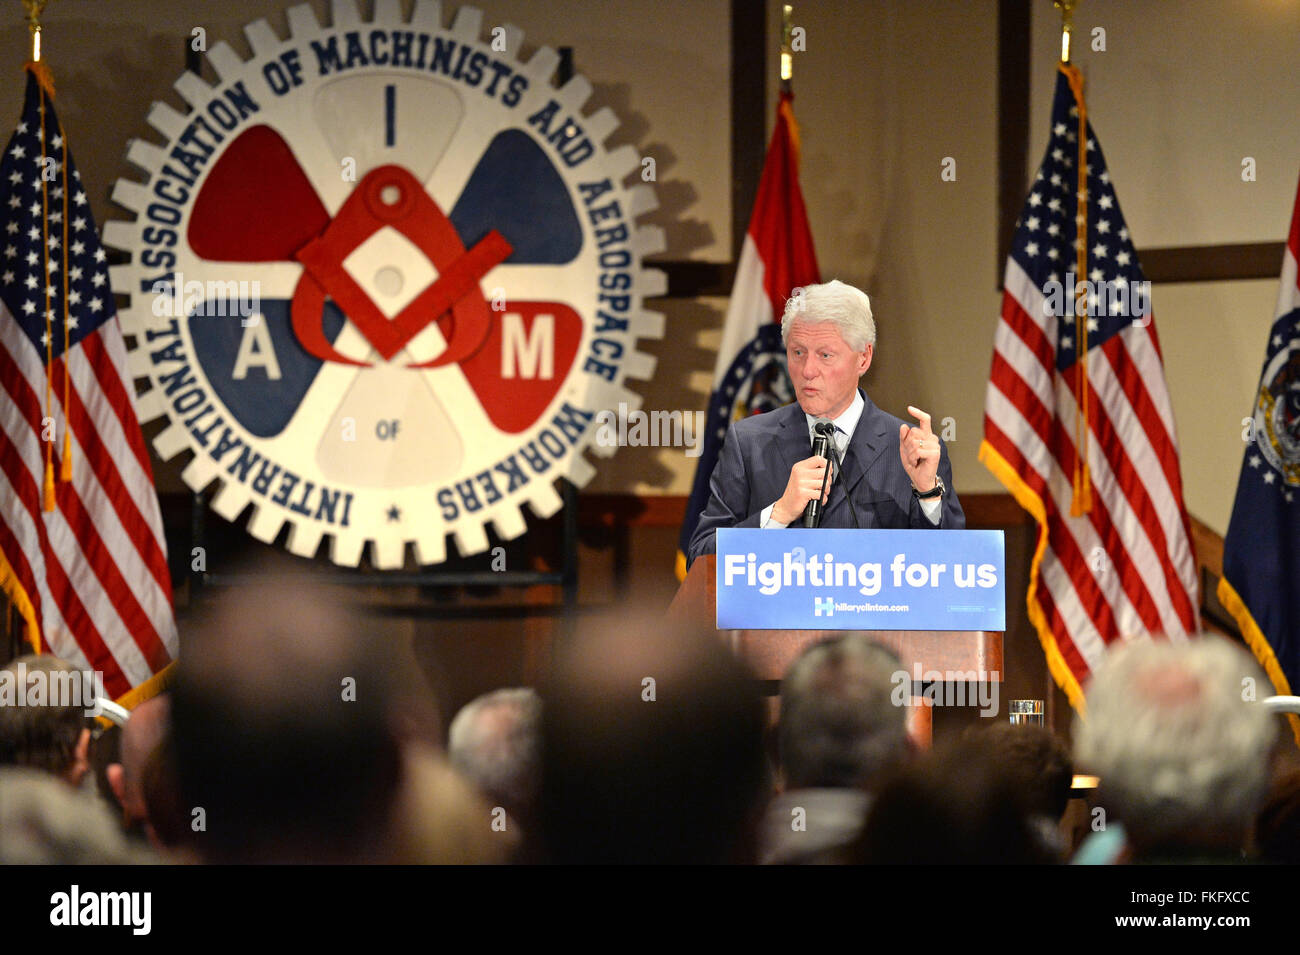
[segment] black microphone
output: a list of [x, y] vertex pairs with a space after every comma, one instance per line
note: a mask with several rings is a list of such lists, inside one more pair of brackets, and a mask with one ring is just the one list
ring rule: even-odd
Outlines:
[[828, 466], [823, 479], [822, 487], [816, 498], [808, 502], [804, 514], [804, 528], [819, 528], [822, 515], [822, 502], [821, 498], [830, 475], [830, 450], [835, 427], [831, 421], [823, 418], [815, 421], [812, 445], [813, 456], [820, 456], [827, 460]]
[[[838, 474], [842, 476], [845, 470], [843, 457], [840, 453], [837, 444], [831, 443], [830, 450], [832, 451], [834, 463]], [[853, 522], [853, 528], [856, 529], [862, 528], [853, 503], [852, 494], [846, 492], [845, 497], [848, 504]]]

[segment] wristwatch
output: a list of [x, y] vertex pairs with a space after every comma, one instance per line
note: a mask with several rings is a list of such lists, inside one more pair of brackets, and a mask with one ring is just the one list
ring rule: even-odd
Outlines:
[[936, 483], [931, 490], [924, 492], [919, 492], [913, 487], [914, 495], [919, 499], [930, 499], [942, 495], [947, 490], [941, 479], [936, 473], [935, 479]]

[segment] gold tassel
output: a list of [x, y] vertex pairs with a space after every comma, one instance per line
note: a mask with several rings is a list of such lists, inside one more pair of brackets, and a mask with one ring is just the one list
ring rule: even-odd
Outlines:
[[[71, 457], [70, 432], [65, 429], [62, 454], [60, 479], [65, 482], [69, 482], [72, 478]], [[65, 418], [65, 427], [66, 425], [66, 416]]]
[[1088, 464], [1084, 462], [1081, 469], [1076, 466], [1073, 484], [1073, 491], [1070, 511], [1071, 517], [1080, 517], [1091, 512], [1092, 506], [1090, 473]]
[[47, 458], [44, 475], [44, 479], [43, 510], [50, 513], [56, 509], [54, 475], [52, 461]]

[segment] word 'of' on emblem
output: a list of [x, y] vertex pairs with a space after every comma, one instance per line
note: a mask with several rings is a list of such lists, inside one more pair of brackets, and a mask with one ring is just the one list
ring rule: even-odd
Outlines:
[[148, 178], [118, 180], [112, 195], [135, 219], [106, 223], [104, 242], [130, 254], [130, 261], [110, 269], [114, 291], [131, 299], [122, 313], [133, 375], [150, 383], [137, 400], [141, 419], [169, 418], [154, 443], [163, 460], [192, 450], [183, 478], [197, 492], [219, 480], [211, 507], [233, 521], [251, 504], [250, 534], [271, 543], [288, 522], [287, 549], [306, 557], [324, 549], [336, 564], [357, 565], [369, 540], [374, 567], [399, 568], [409, 542], [420, 565], [445, 561], [449, 534], [462, 555], [486, 550], [488, 523], [505, 540], [524, 532], [523, 504], [543, 518], [560, 508], [556, 477], [584, 486], [595, 472], [583, 452], [609, 457], [615, 449], [594, 442], [599, 410], [641, 406], [627, 379], [648, 380], [656, 364], [637, 341], [663, 337], [663, 316], [644, 307], [644, 299], [666, 292], [664, 276], [641, 261], [664, 248], [662, 229], [635, 221], [658, 206], [650, 185], [623, 185], [640, 166], [634, 148], [604, 149], [618, 122], [610, 109], [582, 113], [592, 85], [579, 76], [556, 88], [557, 53], [545, 46], [521, 63], [522, 32], [505, 25], [505, 50], [486, 32], [480, 10], [462, 6], [444, 28], [438, 3], [417, 2], [407, 21], [397, 0], [376, 0], [373, 20], [362, 19], [353, 0], [335, 0], [327, 28], [305, 4], [287, 10], [288, 40], [261, 19], [244, 28], [253, 56], [246, 62], [223, 42], [208, 50], [215, 86], [187, 71], [174, 84], [188, 112], [155, 101], [147, 119], [162, 141], [133, 140], [126, 155]]

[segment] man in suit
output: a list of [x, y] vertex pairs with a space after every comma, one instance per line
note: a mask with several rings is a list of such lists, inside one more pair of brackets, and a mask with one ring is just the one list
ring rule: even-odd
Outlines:
[[[821, 494], [823, 508], [821, 528], [965, 528], [964, 514], [952, 485], [950, 460], [944, 443], [932, 432], [930, 415], [909, 405], [908, 411], [918, 422], [912, 426], [876, 407], [857, 385], [874, 358], [875, 328], [868, 295], [837, 280], [797, 290], [787, 303], [781, 322], [788, 369], [798, 403], [732, 423], [728, 431], [710, 482], [710, 498], [690, 542], [689, 560], [714, 551], [718, 527], [782, 528], [802, 525], [805, 506]], [[813, 423], [822, 417], [834, 422], [836, 450], [843, 460], [843, 474], [837, 474], [833, 460], [811, 455]], [[823, 478], [831, 471], [823, 494]]]

